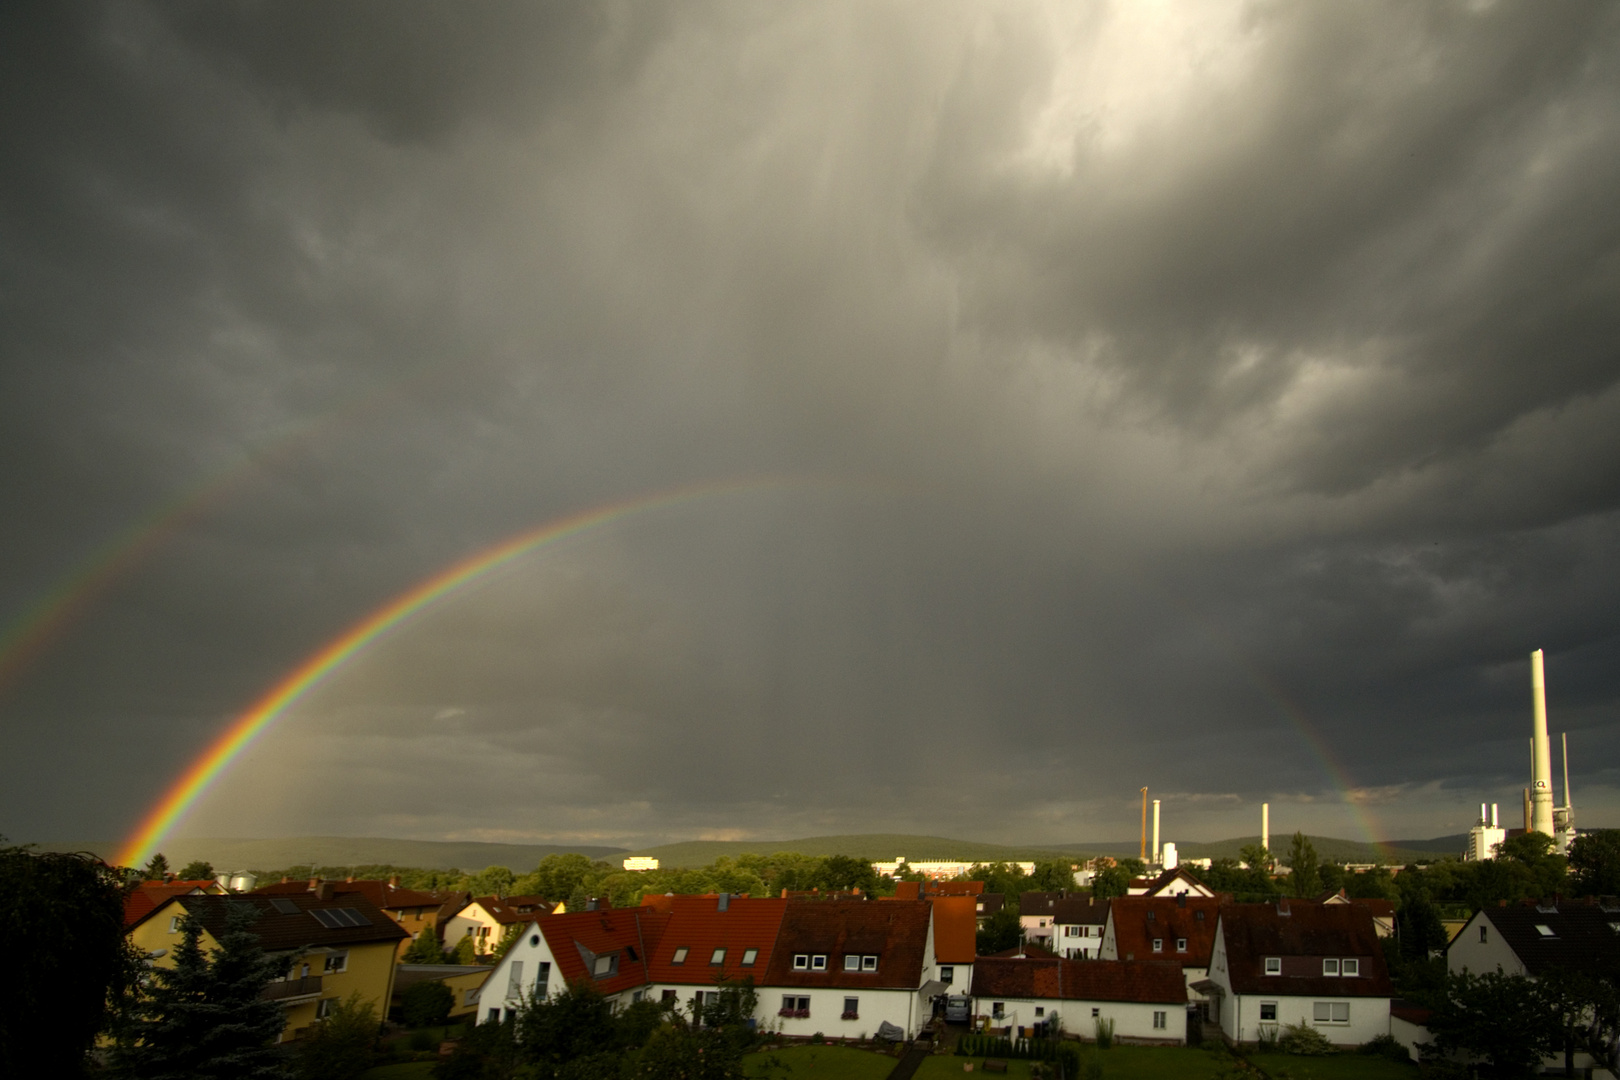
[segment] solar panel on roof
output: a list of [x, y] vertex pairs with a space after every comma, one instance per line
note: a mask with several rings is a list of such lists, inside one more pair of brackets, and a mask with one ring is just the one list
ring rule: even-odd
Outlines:
[[314, 909], [309, 912], [314, 918], [324, 926], [331, 929], [337, 929], [342, 927], [346, 924], [339, 920], [333, 909]]
[[288, 899], [282, 898], [275, 898], [270, 901], [273, 908], [278, 912], [282, 914], [295, 914], [299, 913], [300, 909], [296, 903]]
[[371, 924], [369, 918], [357, 910], [352, 908], [344, 908], [334, 909], [344, 916], [352, 926], [367, 926]]

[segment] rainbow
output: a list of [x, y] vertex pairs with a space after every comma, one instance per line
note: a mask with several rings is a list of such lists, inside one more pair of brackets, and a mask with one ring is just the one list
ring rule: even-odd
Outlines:
[[773, 478], [741, 480], [693, 485], [640, 496], [555, 519], [486, 548], [451, 565], [369, 614], [309, 657], [241, 714], [169, 787], [122, 846], [115, 860], [118, 865], [136, 866], [146, 861], [183, 817], [231, 766], [286, 710], [366, 646], [428, 606], [486, 574], [541, 547], [626, 517], [702, 498], [791, 485], [824, 484], [828, 481]]

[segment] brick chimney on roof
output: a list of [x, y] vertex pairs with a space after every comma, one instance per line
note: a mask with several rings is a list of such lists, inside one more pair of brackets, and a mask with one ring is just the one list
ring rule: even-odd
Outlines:
[[331, 900], [334, 895], [334, 885], [330, 882], [319, 882], [315, 889], [316, 898], [320, 900]]
[[390, 875], [389, 882], [389, 886], [393, 888], [400, 888], [401, 878], [399, 874]]
[[320, 886], [322, 878], [314, 876], [309, 879], [308, 888], [311, 891], [315, 891]]

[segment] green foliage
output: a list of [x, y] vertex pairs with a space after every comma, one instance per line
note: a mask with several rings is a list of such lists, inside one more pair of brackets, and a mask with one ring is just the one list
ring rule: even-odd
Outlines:
[[1522, 1076], [1563, 1043], [1563, 1028], [1559, 1011], [1532, 979], [1495, 971], [1476, 976], [1466, 972], [1447, 976], [1445, 991], [1432, 1005], [1428, 1028], [1435, 1037], [1435, 1046], [1447, 1054], [1462, 1053], [1485, 1059], [1496, 1077]]
[[177, 874], [178, 879], [188, 881], [195, 881], [214, 878], [215, 872], [211, 863], [203, 860], [195, 860], [185, 865]]
[[170, 870], [169, 862], [162, 853], [154, 853], [147, 865], [141, 872], [144, 880], [153, 881], [161, 881], [165, 879]]
[[1098, 1050], [1107, 1050], [1112, 1048], [1114, 1037], [1115, 1024], [1112, 1018], [1098, 1018], [1095, 1022], [1095, 1042]]
[[1597, 830], [1577, 835], [1568, 853], [1568, 868], [1573, 871], [1571, 883], [1576, 895], [1587, 896], [1620, 895], [1620, 830]]
[[379, 1031], [379, 1020], [374, 1005], [355, 992], [346, 999], [335, 1004], [326, 1018], [318, 1022], [298, 1047], [298, 1071], [303, 1080], [355, 1080], [373, 1064], [374, 1048]]
[[979, 955], [990, 955], [1019, 945], [1023, 939], [1022, 929], [1016, 909], [1011, 905], [1007, 905], [987, 918], [976, 932], [976, 950]]
[[1321, 889], [1325, 891], [1337, 892], [1343, 889], [1347, 891], [1348, 885], [1347, 879], [1354, 876], [1340, 866], [1332, 863], [1325, 863], [1319, 867], [1318, 872], [1321, 884]]
[[121, 1005], [144, 965], [123, 934], [123, 874], [86, 855], [35, 852], [27, 847], [0, 847], [0, 925], [5, 928], [12, 959], [6, 978], [0, 981], [0, 1075], [77, 1076], [97, 1034], [115, 1023]]
[[1118, 863], [1097, 868], [1092, 883], [1092, 891], [1093, 897], [1100, 900], [1109, 899], [1126, 895], [1132, 875], [1128, 868]]
[[402, 956], [401, 962], [408, 964], [439, 964], [446, 963], [448, 959], [434, 927], [430, 926], [423, 929]]
[[452, 1055], [437, 1065], [434, 1080], [509, 1080], [516, 1075], [520, 1062], [515, 1036], [515, 1022], [511, 1017], [498, 1022], [489, 1022], [473, 1025], [459, 1041]]
[[493, 956], [498, 959], [504, 957], [520, 940], [526, 925], [512, 923], [505, 926], [500, 940], [494, 949]]
[[455, 1003], [454, 991], [442, 981], [434, 980], [416, 983], [402, 994], [402, 1020], [408, 1028], [420, 1028], [444, 1025]]
[[1284, 1053], [1301, 1056], [1325, 1056], [1333, 1054], [1335, 1050], [1332, 1044], [1324, 1035], [1302, 1020], [1296, 1023], [1284, 1025], [1279, 1033], [1276, 1041], [1277, 1049]]
[[1028, 889], [1039, 891], [1056, 891], [1073, 890], [1075, 886], [1073, 864], [1067, 860], [1036, 861], [1033, 873], [1028, 878]]
[[511, 869], [503, 866], [490, 866], [471, 877], [466, 888], [476, 896], [493, 896], [502, 897], [516, 894], [512, 886], [518, 879]]
[[1296, 831], [1292, 838], [1288, 863], [1291, 869], [1290, 882], [1291, 894], [1297, 898], [1306, 898], [1314, 896], [1322, 891], [1319, 870], [1319, 860], [1314, 847], [1302, 832]]
[[1029, 888], [1029, 878], [1016, 862], [976, 863], [967, 870], [964, 880], [984, 881], [984, 892], [1005, 894], [1010, 904], [1015, 904], [1019, 894]]
[[474, 965], [478, 960], [475, 940], [472, 935], [464, 935], [457, 943], [452, 953], [454, 963], [462, 965]]
[[1379, 1056], [1398, 1063], [1408, 1063], [1411, 1059], [1408, 1049], [1389, 1034], [1384, 1034], [1375, 1037], [1357, 1048], [1358, 1053], [1371, 1056]]
[[148, 988], [134, 1006], [132, 1020], [122, 1032], [116, 1058], [124, 1074], [142, 1080], [225, 1077], [264, 1080], [284, 1076], [282, 1057], [273, 1044], [285, 1028], [282, 1007], [261, 997], [267, 984], [286, 970], [286, 959], [267, 958], [251, 928], [259, 913], [248, 903], [229, 903], [226, 909], [226, 924], [211, 955], [201, 949], [202, 926], [188, 915], [181, 922], [181, 937], [174, 950], [174, 966], [152, 968]]

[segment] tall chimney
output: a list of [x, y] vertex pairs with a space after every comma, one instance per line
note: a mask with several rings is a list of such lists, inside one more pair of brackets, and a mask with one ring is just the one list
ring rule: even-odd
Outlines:
[[1485, 825], [1489, 824], [1489, 819], [1487, 815], [1487, 805], [1484, 803], [1480, 803], [1480, 814], [1479, 821], [1481, 825]]
[[1261, 835], [1260, 842], [1262, 847], [1269, 851], [1269, 803], [1262, 803], [1262, 812]]
[[1161, 864], [1160, 825], [1160, 813], [1161, 801], [1155, 798], [1152, 802], [1153, 815], [1152, 820], [1152, 863]]
[[1492, 803], [1490, 807], [1490, 827], [1499, 829], [1498, 804]]
[[1572, 801], [1570, 791], [1567, 737], [1567, 732], [1561, 734], [1564, 790], [1564, 807], [1566, 814], [1566, 828], [1573, 829]]
[[1533, 763], [1531, 801], [1531, 830], [1552, 837], [1554, 830], [1549, 736], [1547, 724], [1543, 651], [1539, 649], [1531, 653], [1532, 681], [1534, 716], [1532, 759]]

